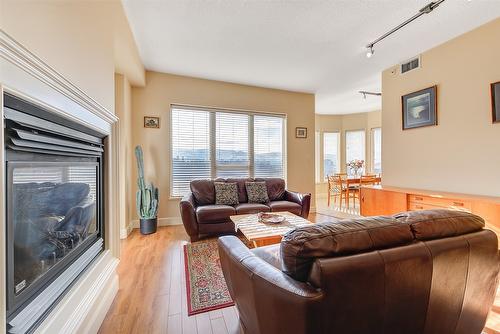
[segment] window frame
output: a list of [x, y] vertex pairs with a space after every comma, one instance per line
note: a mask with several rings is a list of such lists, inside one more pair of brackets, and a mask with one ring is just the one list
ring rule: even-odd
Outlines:
[[[173, 195], [173, 186], [174, 182], [173, 177], [173, 133], [172, 129], [173, 125], [173, 109], [199, 110], [209, 113], [209, 149], [211, 178], [213, 179], [217, 178], [217, 171], [221, 167], [217, 165], [216, 156], [216, 112], [227, 113], [244, 114], [249, 116], [248, 128], [249, 128], [248, 138], [249, 160], [248, 170], [250, 179], [254, 177], [255, 169], [255, 158], [254, 153], [255, 149], [254, 142], [254, 116], [274, 117], [282, 119], [282, 157], [283, 179], [287, 182], [287, 115], [282, 113], [267, 112], [237, 109], [221, 108], [197, 106], [183, 104], [171, 103], [169, 110], [169, 154], [169, 200], [181, 199], [184, 195]], [[241, 170], [247, 170], [246, 166]], [[233, 166], [239, 168], [243, 166]], [[226, 167], [230, 168], [230, 166], [223, 166]]]

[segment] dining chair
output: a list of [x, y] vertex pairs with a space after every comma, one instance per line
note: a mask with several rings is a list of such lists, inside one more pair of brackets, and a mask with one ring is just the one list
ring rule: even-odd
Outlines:
[[340, 207], [342, 207], [342, 199], [345, 194], [346, 196], [345, 187], [345, 183], [343, 178], [342, 175], [338, 175], [336, 174], [334, 175], [330, 175], [327, 177], [328, 181], [328, 206], [329, 208], [331, 199], [332, 195], [334, 199], [334, 204], [336, 203], [337, 197], [340, 197], [339, 202], [340, 203]]

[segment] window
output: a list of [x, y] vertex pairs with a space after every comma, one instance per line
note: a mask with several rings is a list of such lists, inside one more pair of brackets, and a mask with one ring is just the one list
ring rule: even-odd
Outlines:
[[209, 109], [172, 106], [171, 111], [171, 131], [172, 153], [171, 196], [181, 196], [189, 191], [189, 182], [195, 178], [238, 177], [285, 177], [285, 152], [284, 148], [285, 116], [224, 111]]
[[284, 119], [280, 117], [273, 117], [258, 115], [253, 116], [254, 130], [254, 177], [284, 177]]
[[340, 137], [339, 133], [328, 133], [324, 132], [323, 135], [323, 167], [324, 180], [326, 180], [328, 175], [332, 175], [340, 172], [340, 159], [339, 151]]
[[322, 182], [321, 177], [321, 146], [320, 148], [321, 142], [321, 135], [319, 131], [315, 131], [315, 182], [318, 183]]
[[[365, 130], [357, 130], [355, 131], [346, 131], [346, 164], [353, 160], [365, 160]], [[348, 174], [351, 171], [348, 169]]]
[[381, 150], [382, 145], [381, 140], [381, 128], [373, 128], [372, 131], [372, 172], [378, 174], [382, 172]]
[[180, 110], [172, 109], [171, 120], [171, 132], [172, 148], [171, 155], [172, 171], [171, 194], [174, 196], [180, 196], [189, 191], [189, 181], [196, 178], [211, 178], [211, 165], [209, 133], [210, 113], [205, 111], [191, 110]]
[[225, 178], [232, 177], [248, 177], [250, 173], [249, 144], [249, 130], [248, 126], [249, 120], [249, 115], [232, 113], [220, 112], [216, 113], [216, 139], [215, 143], [216, 151], [216, 177], [221, 177]]

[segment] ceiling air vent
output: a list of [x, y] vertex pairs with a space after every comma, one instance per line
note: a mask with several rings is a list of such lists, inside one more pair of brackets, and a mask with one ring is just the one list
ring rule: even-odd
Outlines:
[[420, 67], [420, 56], [418, 56], [416, 57], [411, 59], [403, 63], [401, 63], [400, 68], [400, 73], [403, 74], [412, 70], [416, 69]]

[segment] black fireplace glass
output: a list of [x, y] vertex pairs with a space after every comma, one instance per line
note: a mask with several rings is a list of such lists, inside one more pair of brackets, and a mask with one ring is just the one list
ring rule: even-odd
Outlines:
[[9, 171], [12, 202], [9, 209], [9, 213], [12, 220], [14, 287], [14, 295], [20, 294], [44, 275], [48, 271], [62, 261], [89, 238], [98, 234], [96, 203], [97, 204], [98, 162], [58, 163], [38, 163], [14, 162], [9, 164]]

